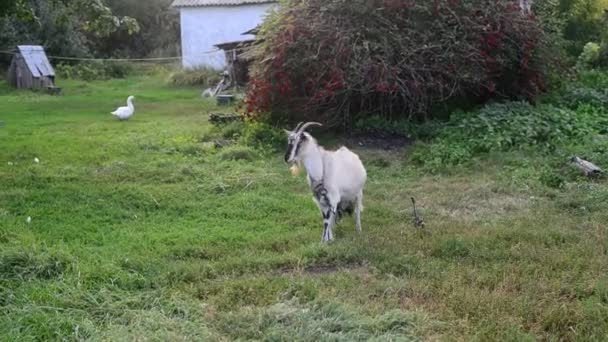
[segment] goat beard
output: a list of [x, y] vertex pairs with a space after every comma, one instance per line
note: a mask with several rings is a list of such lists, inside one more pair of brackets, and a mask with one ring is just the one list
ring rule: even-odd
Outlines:
[[300, 167], [299, 163], [295, 162], [291, 167], [290, 170], [293, 177], [297, 177], [300, 173]]

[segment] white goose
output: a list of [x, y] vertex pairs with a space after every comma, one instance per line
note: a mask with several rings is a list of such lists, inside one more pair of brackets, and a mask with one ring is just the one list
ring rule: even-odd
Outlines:
[[127, 120], [134, 114], [135, 110], [133, 103], [134, 97], [135, 96], [129, 96], [127, 100], [127, 106], [123, 106], [118, 108], [113, 112], [110, 113], [115, 116], [120, 120]]

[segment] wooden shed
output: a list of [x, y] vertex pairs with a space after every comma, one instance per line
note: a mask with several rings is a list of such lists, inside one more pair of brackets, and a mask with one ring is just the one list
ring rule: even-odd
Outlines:
[[224, 51], [227, 63], [227, 69], [236, 86], [245, 86], [249, 79], [249, 67], [253, 59], [247, 54], [248, 50], [256, 41], [252, 39], [249, 40], [245, 40], [216, 44], [215, 46]]
[[8, 83], [17, 88], [32, 89], [40, 89], [49, 90], [55, 88], [54, 82], [55, 76], [55, 72], [48, 59], [42, 46], [34, 45], [19, 45], [15, 51], [8, 71]]

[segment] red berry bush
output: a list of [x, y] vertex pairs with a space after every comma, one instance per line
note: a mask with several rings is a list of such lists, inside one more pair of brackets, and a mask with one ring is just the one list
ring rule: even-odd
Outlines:
[[261, 40], [254, 50], [255, 60], [244, 106], [249, 116], [255, 118], [261, 113], [271, 113], [270, 119], [277, 121], [316, 120], [329, 125], [349, 125], [355, 115], [379, 115], [387, 119], [426, 119], [436, 117], [436, 107], [455, 101], [480, 102], [495, 98], [531, 98], [545, 89], [546, 71], [551, 63], [551, 57], [543, 30], [533, 15], [523, 15], [516, 0], [284, 0], [279, 9], [266, 20], [257, 37]]

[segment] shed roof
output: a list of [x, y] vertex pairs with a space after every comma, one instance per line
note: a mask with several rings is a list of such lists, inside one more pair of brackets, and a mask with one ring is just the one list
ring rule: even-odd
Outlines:
[[192, 7], [215, 6], [233, 6], [253, 4], [272, 3], [277, 2], [277, 0], [174, 0], [171, 7]]
[[18, 45], [16, 51], [22, 55], [30, 71], [34, 77], [47, 76], [55, 76], [55, 72], [48, 59], [42, 46], [34, 45]]
[[221, 43], [213, 45], [220, 49], [225, 50], [230, 50], [232, 49], [246, 47], [252, 44], [252, 43], [256, 41], [252, 39], [248, 39], [246, 40], [234, 41]]
[[262, 25], [257, 25], [257, 26], [245, 32], [241, 33], [241, 35], [257, 35], [259, 33], [261, 26]]

